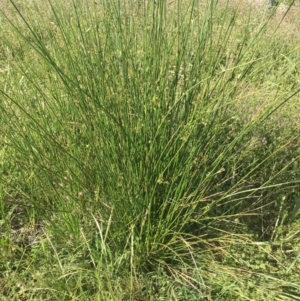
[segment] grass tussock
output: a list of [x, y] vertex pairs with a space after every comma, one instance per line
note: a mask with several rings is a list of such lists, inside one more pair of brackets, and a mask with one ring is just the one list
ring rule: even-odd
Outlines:
[[[23, 3], [11, 0], [7, 5], [1, 6], [0, 72], [0, 178], [0, 237], [1, 259], [0, 298], [4, 300], [289, 300], [300, 300], [299, 266], [300, 262], [299, 227], [299, 46], [294, 31], [285, 32], [284, 22], [298, 22], [287, 13], [281, 17], [274, 7], [259, 14], [254, 6], [247, 11], [244, 3], [181, 1], [72, 1], [62, 4], [58, 1]], [[297, 3], [291, 3], [290, 10], [297, 8]]]

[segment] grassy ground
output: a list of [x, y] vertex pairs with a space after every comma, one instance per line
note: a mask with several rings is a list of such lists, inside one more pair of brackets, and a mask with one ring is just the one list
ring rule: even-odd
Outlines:
[[71, 2], [12, 1], [0, 2], [0, 107], [0, 300], [256, 300], [300, 300], [300, 210], [299, 131], [300, 87], [299, 3], [276, 10], [258, 8], [248, 2], [150, 1], [75, 1]]

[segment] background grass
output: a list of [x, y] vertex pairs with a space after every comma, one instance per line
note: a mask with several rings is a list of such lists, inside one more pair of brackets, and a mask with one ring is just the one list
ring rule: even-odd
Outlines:
[[299, 300], [299, 173], [299, 48], [297, 26], [294, 4], [284, 19], [276, 10], [257, 10], [241, 3], [182, 1], [167, 2], [115, 1], [89, 2], [73, 1], [68, 3], [44, 2], [21, 3], [12, 1], [2, 7], [0, 56], [1, 112], [1, 161], [0, 211], [1, 221], [0, 297], [4, 300]]

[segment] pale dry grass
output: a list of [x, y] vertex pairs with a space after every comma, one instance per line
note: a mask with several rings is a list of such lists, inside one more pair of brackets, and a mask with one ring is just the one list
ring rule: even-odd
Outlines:
[[[283, 32], [289, 36], [300, 37], [300, 3], [298, 2], [294, 3], [290, 8], [288, 5], [281, 3], [276, 7], [274, 7], [274, 13], [269, 5], [270, 1], [268, 0], [220, 0], [219, 5], [220, 9], [224, 9], [227, 4], [229, 8], [239, 11], [239, 17], [242, 19], [248, 18], [250, 13], [252, 19], [258, 20], [258, 19], [263, 17], [268, 18], [272, 15], [270, 22], [270, 28], [276, 28], [280, 23], [280, 28], [279, 32]], [[200, 0], [204, 3], [206, 1]]]

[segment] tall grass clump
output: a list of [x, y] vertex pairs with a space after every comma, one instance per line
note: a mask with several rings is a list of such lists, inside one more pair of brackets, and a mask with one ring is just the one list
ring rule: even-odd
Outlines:
[[[64, 300], [93, 297], [97, 300], [152, 300], [161, 296], [182, 300], [243, 300], [284, 297], [299, 290], [299, 285], [289, 282], [263, 267], [255, 267], [238, 254], [250, 256], [246, 249], [271, 257], [262, 241], [273, 240], [274, 228], [265, 229], [264, 218], [270, 207], [276, 212], [281, 200], [274, 199], [279, 192], [282, 197], [299, 183], [299, 174], [288, 180], [282, 174], [297, 162], [298, 154], [284, 165], [275, 163], [298, 136], [289, 131], [274, 145], [258, 130], [264, 128], [274, 113], [295, 95], [298, 91], [281, 91], [271, 83], [256, 91], [249, 87], [249, 81], [266, 78], [265, 67], [276, 63], [270, 49], [262, 54], [260, 47], [264, 41], [271, 15], [267, 12], [258, 26], [250, 17], [242, 24], [238, 24], [239, 9], [213, 1], [125, 1], [72, 1], [66, 4], [56, 1], [21, 7], [16, 1], [10, 0], [14, 18], [5, 13], [5, 24], [11, 28], [4, 42], [9, 70], [1, 94], [1, 134], [7, 149], [6, 156], [10, 162], [2, 176], [8, 192], [7, 203], [17, 200], [20, 207], [25, 208], [30, 220], [39, 225], [37, 253], [44, 251], [39, 260], [57, 268], [37, 278], [44, 291], [56, 299]], [[252, 100], [258, 110], [241, 112]], [[15, 172], [16, 178], [9, 178], [6, 172]], [[293, 209], [293, 204], [284, 204], [286, 210]], [[260, 95], [269, 95], [257, 104]], [[270, 222], [276, 222], [276, 216]]]

